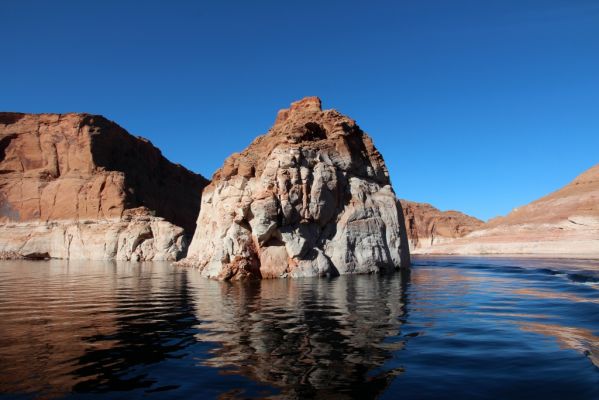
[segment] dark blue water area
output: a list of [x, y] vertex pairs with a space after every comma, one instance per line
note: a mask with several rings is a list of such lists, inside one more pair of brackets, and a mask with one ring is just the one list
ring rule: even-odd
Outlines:
[[194, 270], [176, 268], [166, 263], [48, 262], [14, 261], [0, 262], [0, 398], [103, 398], [126, 399], [169, 398], [244, 399], [248, 398], [421, 399], [599, 399], [599, 262], [590, 260], [458, 257], [415, 257], [411, 273], [226, 283], [204, 279]]

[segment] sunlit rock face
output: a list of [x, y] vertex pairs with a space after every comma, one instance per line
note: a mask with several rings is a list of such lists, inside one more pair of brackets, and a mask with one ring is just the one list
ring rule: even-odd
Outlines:
[[0, 258], [59, 258], [111, 260], [174, 260], [185, 252], [185, 234], [192, 235], [195, 228], [194, 221], [199, 210], [201, 190], [208, 183], [204, 178], [166, 160], [157, 148], [145, 139], [132, 136], [116, 124], [100, 116], [84, 114], [38, 114], [0, 113]]
[[492, 219], [472, 232], [460, 238], [427, 249], [426, 253], [435, 254], [511, 254], [558, 255], [594, 258], [599, 257], [599, 165], [595, 165], [577, 177], [564, 187], [524, 206], [516, 208], [506, 216]]
[[432, 248], [452, 241], [453, 239], [460, 238], [474, 231], [482, 226], [484, 222], [478, 219], [458, 211], [442, 211], [426, 203], [421, 203], [405, 200], [401, 200], [410, 248], [411, 254], [426, 253]]
[[259, 137], [243, 152], [230, 156], [215, 174], [212, 183], [204, 189], [201, 209], [197, 222], [197, 229], [184, 264], [198, 267], [203, 275], [224, 280], [248, 277], [265, 278], [313, 276], [390, 271], [409, 266], [409, 255], [401, 207], [391, 186], [387, 169], [381, 155], [375, 148], [370, 138], [349, 118], [333, 110], [322, 110], [319, 98], [311, 97], [292, 104], [290, 108], [280, 111], [273, 126], [267, 134]]

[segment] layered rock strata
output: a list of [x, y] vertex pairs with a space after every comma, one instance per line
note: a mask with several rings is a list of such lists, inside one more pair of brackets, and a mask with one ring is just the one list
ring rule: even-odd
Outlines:
[[118, 125], [100, 116], [84, 114], [38, 114], [0, 113], [0, 256], [5, 257], [141, 260], [174, 260], [185, 252], [186, 235], [192, 235], [195, 228], [195, 217], [199, 211], [202, 188], [208, 183], [204, 178], [168, 161], [157, 148], [145, 139], [131, 135]]
[[599, 258], [599, 165], [596, 165], [579, 176], [563, 188], [529, 204], [516, 209], [506, 216], [493, 219], [478, 229], [460, 239], [431, 248], [427, 253], [436, 254], [496, 254], [561, 255]]
[[404, 200], [401, 201], [411, 253], [415, 254], [428, 252], [433, 247], [442, 244], [450, 242], [455, 239], [462, 237], [474, 231], [482, 226], [484, 222], [478, 219], [458, 211], [442, 211], [426, 203], [421, 203]]
[[319, 98], [310, 97], [292, 104], [290, 108], [280, 111], [273, 126], [268, 133], [255, 139], [247, 149], [228, 158], [204, 191], [196, 231], [184, 264], [197, 267], [204, 276], [225, 280], [248, 277], [259, 278], [292, 277], [392, 271], [409, 265], [409, 253], [401, 207], [390, 184], [387, 168], [371, 140], [353, 121], [334, 110], [322, 110]]

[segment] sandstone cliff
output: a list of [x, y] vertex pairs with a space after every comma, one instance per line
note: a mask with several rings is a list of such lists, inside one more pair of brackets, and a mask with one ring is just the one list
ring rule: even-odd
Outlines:
[[274, 125], [267, 134], [259, 137], [245, 150], [228, 158], [204, 191], [196, 231], [184, 264], [198, 267], [204, 276], [222, 279], [237, 279], [245, 277], [290, 277], [391, 271], [409, 265], [409, 253], [401, 207], [394, 194], [383, 159], [368, 136], [350, 119], [333, 110], [322, 110], [320, 99], [311, 97], [292, 104], [290, 108], [279, 112]]
[[0, 113], [0, 253], [7, 257], [44, 257], [82, 259], [176, 259], [185, 249], [185, 233], [192, 235], [195, 228], [194, 220], [199, 210], [202, 188], [208, 183], [204, 178], [168, 161], [149, 141], [129, 134], [121, 127], [100, 116], [84, 114], [40, 114]]
[[446, 244], [433, 247], [428, 253], [437, 254], [534, 254], [571, 255], [599, 257], [599, 164], [579, 176], [572, 182], [561, 189], [529, 204], [514, 210], [506, 216], [491, 220], [479, 229], [461, 238]]
[[456, 238], [462, 237], [481, 227], [485, 223], [478, 219], [457, 211], [441, 211], [429, 204], [414, 202], [406, 200], [401, 200], [406, 226], [407, 234], [409, 241], [411, 253], [415, 254], [428, 252], [431, 247], [449, 242]]

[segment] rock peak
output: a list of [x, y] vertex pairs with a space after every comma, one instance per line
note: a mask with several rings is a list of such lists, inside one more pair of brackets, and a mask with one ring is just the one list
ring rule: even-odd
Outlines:
[[375, 148], [371, 140], [358, 126], [355, 121], [333, 109], [321, 110], [321, 100], [317, 97], [308, 97], [292, 103], [290, 107], [279, 111], [274, 124], [266, 134], [258, 137], [242, 152], [231, 155], [224, 164], [213, 176], [213, 180], [218, 181], [222, 179], [226, 180], [234, 176], [239, 175], [249, 178], [260, 175], [266, 166], [266, 159], [275, 149], [282, 146], [291, 148], [295, 151], [311, 149], [317, 153], [334, 146], [337, 150], [342, 149], [348, 154], [354, 153], [356, 157], [367, 159], [364, 163], [360, 161], [353, 162], [354, 166], [360, 164], [360, 173], [382, 183], [388, 184], [388, 173], [381, 156]]
[[298, 101], [293, 102], [290, 107], [291, 112], [295, 111], [314, 110], [322, 111], [322, 103], [320, 98], [315, 96], [310, 96], [302, 99]]
[[300, 100], [293, 102], [288, 109], [283, 109], [278, 112], [276, 120], [275, 125], [279, 124], [287, 120], [291, 116], [295, 116], [308, 115], [322, 112], [322, 104], [321, 99], [315, 96], [307, 97]]

